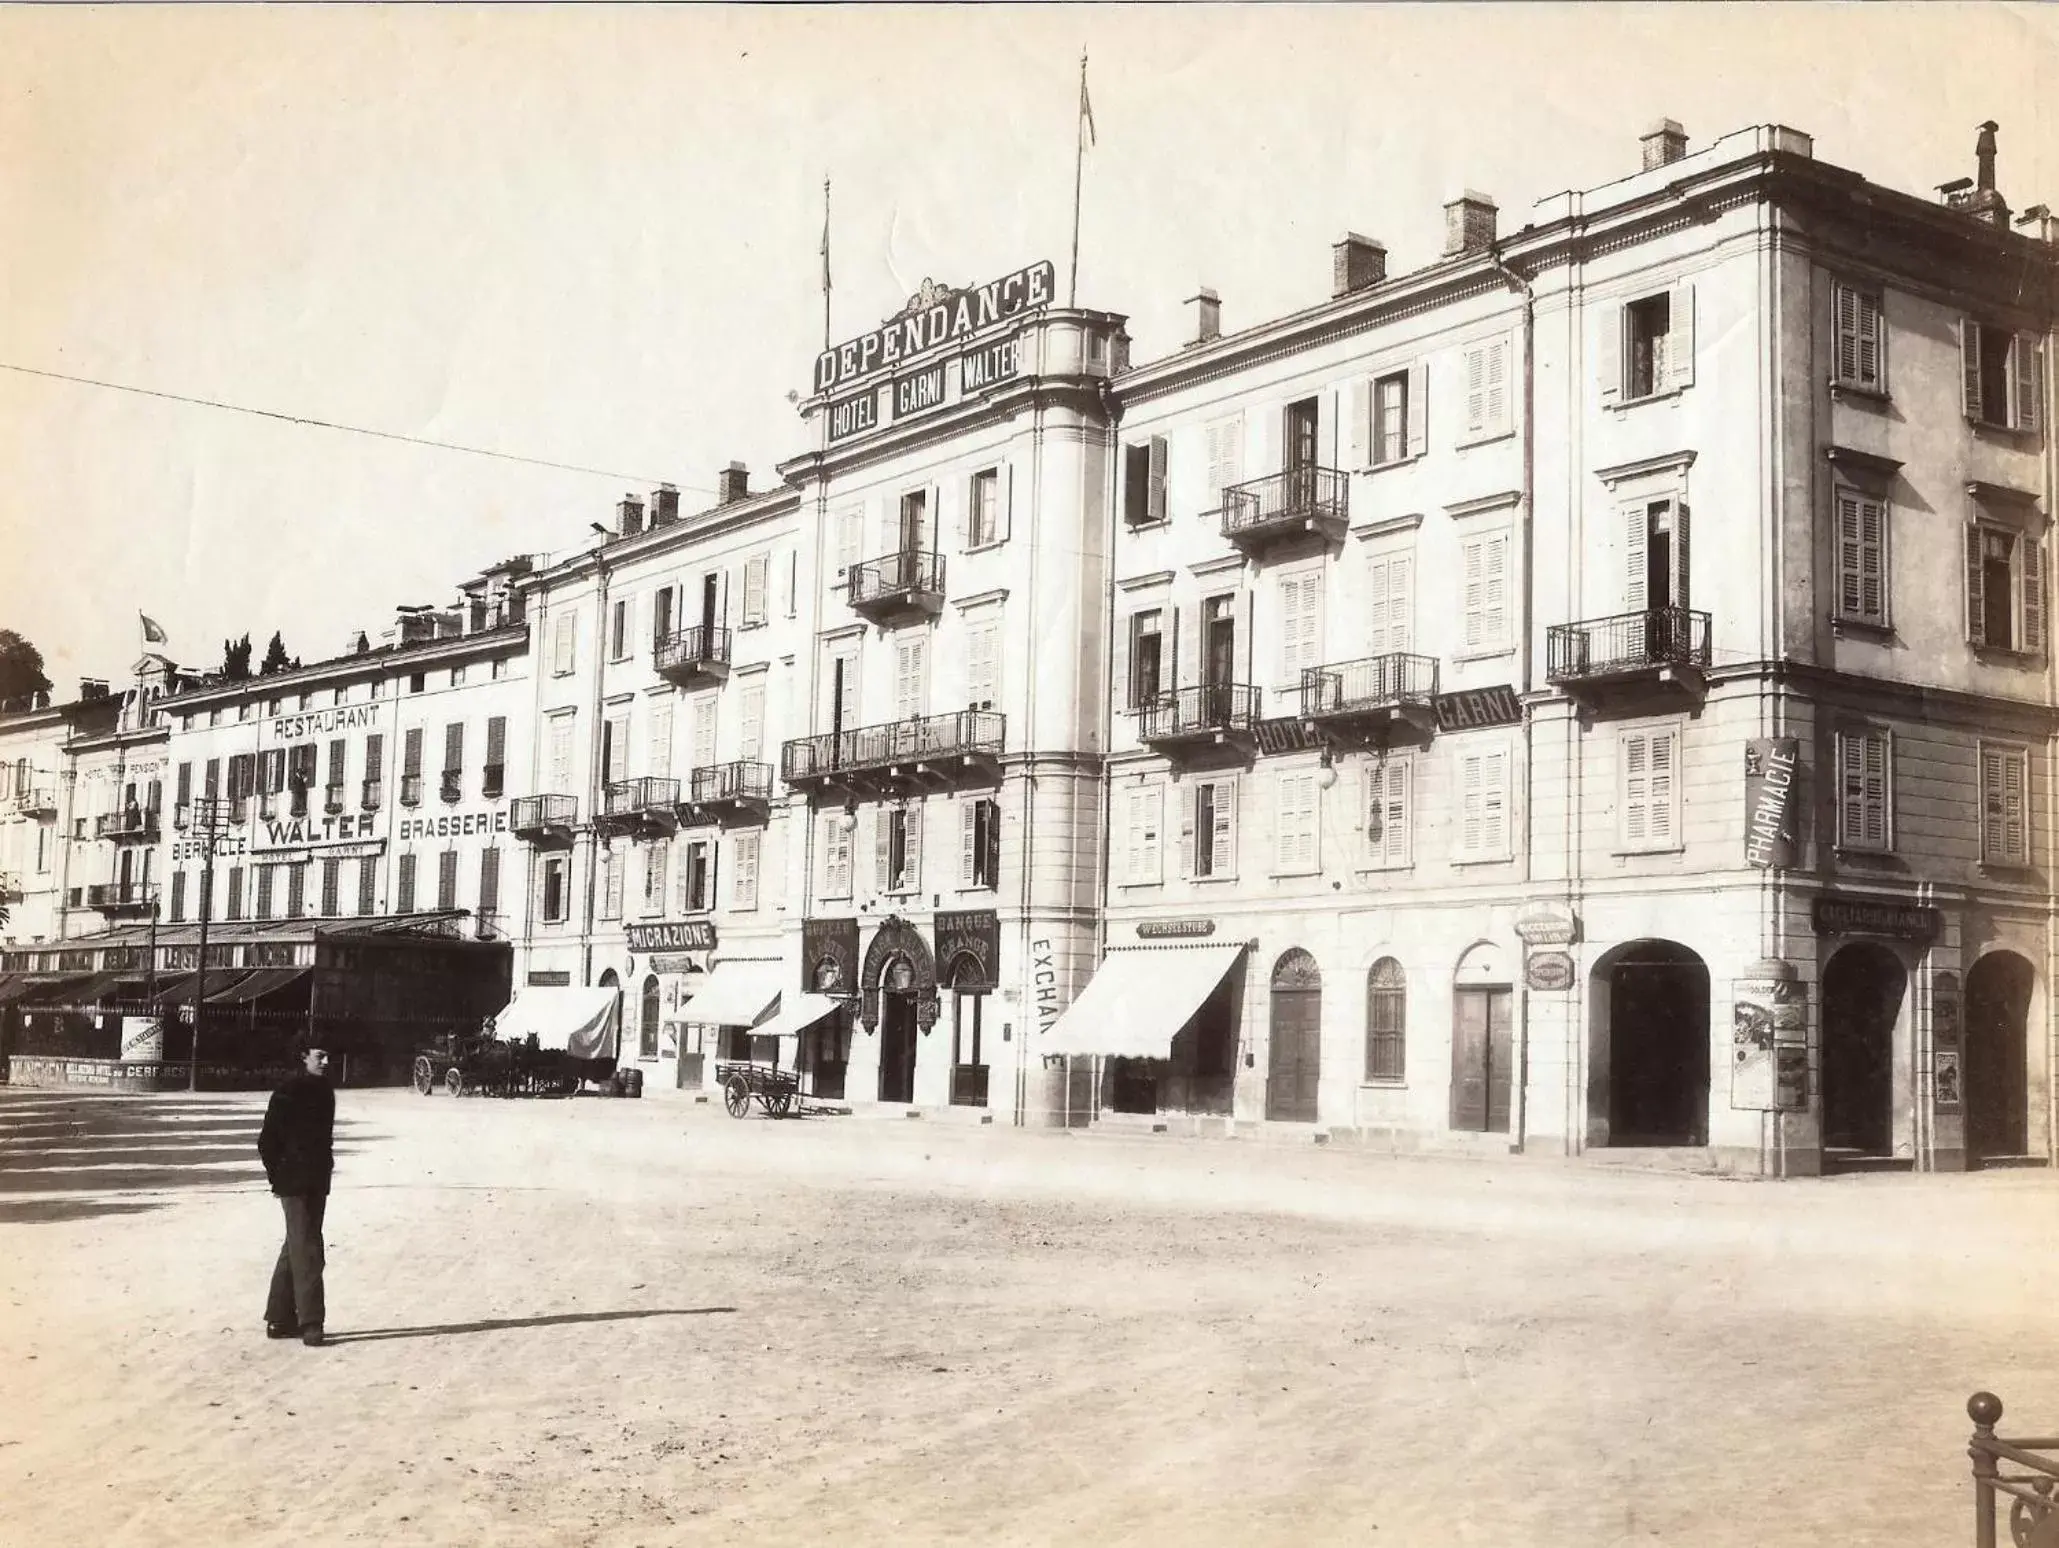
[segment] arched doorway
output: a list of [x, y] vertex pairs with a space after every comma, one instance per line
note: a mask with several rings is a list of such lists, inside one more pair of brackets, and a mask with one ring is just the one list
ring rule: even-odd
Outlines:
[[639, 1036], [639, 1058], [652, 1059], [658, 1057], [660, 1030], [660, 986], [658, 976], [649, 973], [643, 982], [640, 997]]
[[951, 1011], [952, 1044], [950, 1105], [984, 1107], [988, 1101], [988, 1066], [984, 1058], [985, 1002], [990, 988], [983, 965], [972, 953], [962, 951], [953, 960], [946, 975], [951, 986]]
[[1824, 1149], [1885, 1157], [1893, 1152], [1895, 1034], [1906, 996], [1907, 972], [1893, 952], [1877, 943], [1856, 942], [1839, 949], [1825, 968], [1822, 985], [1822, 1031], [1821, 1054], [1822, 1134]]
[[1480, 941], [1465, 952], [1454, 974], [1450, 1127], [1456, 1131], [1511, 1133], [1514, 1080], [1513, 994], [1510, 962], [1500, 946], [1490, 941]]
[[1321, 975], [1315, 959], [1304, 950], [1295, 947], [1283, 954], [1274, 967], [1271, 985], [1271, 1026], [1266, 1105], [1267, 1120], [1311, 1123], [1317, 1119], [1320, 1057]]
[[878, 987], [880, 1048], [879, 1053], [878, 1100], [885, 1102], [912, 1102], [917, 1050], [917, 1022], [913, 964], [904, 956], [895, 954], [883, 964]]
[[2035, 976], [2031, 963], [2012, 951], [1994, 951], [1980, 958], [1967, 974], [1964, 1001], [1964, 1090], [1966, 1145], [1969, 1161], [2023, 1156], [2028, 1150], [2028, 1016]]
[[1630, 942], [1603, 957], [1596, 965], [1596, 977], [1605, 980], [1605, 992], [1595, 995], [1597, 1010], [1605, 1007], [1606, 1023], [1596, 1040], [1595, 1059], [1607, 1117], [1607, 1147], [1696, 1146], [1707, 1144], [1710, 1076], [1709, 974], [1703, 961], [1692, 949], [1670, 940], [1649, 939]]

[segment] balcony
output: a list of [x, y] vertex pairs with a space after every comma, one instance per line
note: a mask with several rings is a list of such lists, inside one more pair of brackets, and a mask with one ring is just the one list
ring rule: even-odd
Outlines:
[[505, 778], [505, 763], [494, 762], [482, 766], [482, 797], [489, 800], [500, 798], [504, 794]]
[[370, 812], [379, 810], [383, 803], [383, 780], [367, 780], [362, 783], [360, 805], [362, 810]]
[[577, 813], [577, 799], [569, 795], [536, 795], [517, 798], [510, 804], [510, 828], [517, 837], [533, 844], [557, 846], [571, 844]]
[[1161, 752], [1179, 753], [1220, 746], [1247, 752], [1255, 743], [1262, 691], [1249, 684], [1211, 684], [1191, 686], [1163, 693], [1139, 710], [1139, 740]]
[[340, 814], [345, 810], [345, 784], [339, 781], [325, 784], [323, 805], [325, 814], [334, 816]]
[[154, 905], [156, 889], [146, 882], [90, 884], [86, 890], [86, 906], [110, 916], [149, 913]]
[[418, 775], [403, 775], [400, 784], [399, 801], [402, 806], [409, 807], [419, 806], [422, 799], [422, 778]]
[[228, 802], [229, 822], [240, 825], [247, 823], [250, 817], [251, 799], [248, 795], [232, 796]]
[[1426, 731], [1434, 728], [1440, 665], [1435, 658], [1399, 652], [1304, 669], [1300, 689], [1300, 716], [1319, 727], [1347, 734], [1365, 734], [1401, 718]]
[[461, 770], [451, 769], [442, 772], [440, 779], [439, 797], [446, 804], [456, 804], [463, 799], [463, 783]]
[[753, 761], [736, 761], [693, 770], [680, 806], [681, 821], [694, 824], [717, 823], [763, 823], [769, 816], [772, 779], [771, 765]]
[[791, 787], [807, 790], [843, 789], [854, 795], [903, 795], [998, 778], [1006, 719], [1000, 711], [966, 711], [903, 720], [790, 740], [783, 745], [781, 775]]
[[1547, 644], [1547, 680], [1573, 693], [1640, 684], [1674, 684], [1699, 695], [1703, 685], [1703, 674], [1710, 662], [1710, 614], [1678, 608], [1660, 608], [1550, 627]]
[[1312, 535], [1324, 542], [1341, 541], [1348, 525], [1348, 477], [1335, 469], [1309, 466], [1226, 487], [1222, 493], [1222, 536], [1252, 556], [1273, 546]]
[[0, 871], [0, 905], [13, 905], [22, 903], [26, 896], [23, 880], [19, 874], [7, 871]]
[[130, 807], [120, 811], [103, 814], [96, 819], [95, 838], [123, 841], [156, 842], [159, 836], [160, 816], [158, 809], [149, 807]]
[[288, 815], [299, 819], [308, 815], [310, 800], [310, 791], [306, 785], [295, 784], [290, 790], [288, 797]]
[[723, 682], [730, 674], [731, 631], [727, 627], [694, 626], [661, 636], [656, 643], [654, 666], [659, 675], [680, 686]]
[[848, 597], [852, 608], [876, 624], [883, 624], [907, 617], [935, 617], [942, 608], [945, 567], [943, 557], [935, 553], [905, 550], [851, 566], [849, 574]]
[[597, 824], [608, 832], [653, 835], [670, 832], [676, 825], [680, 786], [677, 778], [646, 777], [608, 782], [604, 787], [602, 808]]
[[53, 790], [40, 788], [26, 788], [16, 792], [13, 798], [13, 807], [16, 812], [29, 818], [54, 817], [58, 809]]

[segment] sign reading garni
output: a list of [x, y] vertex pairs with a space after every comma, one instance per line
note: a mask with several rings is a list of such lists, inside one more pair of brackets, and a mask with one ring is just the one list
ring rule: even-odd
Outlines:
[[1748, 739], [1745, 754], [1745, 781], [1747, 821], [1746, 862], [1757, 868], [1789, 868], [1798, 862], [1795, 793], [1799, 755], [1796, 737]]
[[1051, 303], [1055, 290], [1055, 266], [1047, 259], [975, 288], [951, 289], [927, 280], [902, 311], [877, 328], [819, 354], [814, 375], [815, 393], [826, 393], [945, 346], [964, 341], [981, 330]]
[[1888, 903], [1833, 895], [1816, 897], [1811, 914], [1816, 934], [1874, 935], [1925, 942], [1934, 941], [1942, 932], [1943, 918], [1941, 910], [1931, 907]]
[[628, 925], [627, 932], [630, 950], [640, 953], [667, 951], [711, 951], [717, 943], [712, 920], [703, 919]]
[[1511, 684], [1437, 695], [1433, 700], [1439, 731], [1450, 731], [1520, 724], [1523, 718], [1522, 706]]

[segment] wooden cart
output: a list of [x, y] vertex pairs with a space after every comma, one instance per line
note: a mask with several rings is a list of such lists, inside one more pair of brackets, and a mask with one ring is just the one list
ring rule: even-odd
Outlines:
[[722, 1089], [726, 1110], [734, 1119], [746, 1116], [754, 1099], [771, 1118], [783, 1118], [793, 1112], [800, 1102], [798, 1071], [759, 1061], [718, 1061], [716, 1068], [717, 1083]]

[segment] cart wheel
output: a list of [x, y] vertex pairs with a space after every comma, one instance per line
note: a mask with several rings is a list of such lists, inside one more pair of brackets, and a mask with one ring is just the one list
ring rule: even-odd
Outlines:
[[793, 1093], [784, 1091], [768, 1099], [768, 1110], [774, 1118], [784, 1118], [790, 1113], [794, 1100]]
[[750, 1110], [751, 1094], [747, 1083], [742, 1076], [733, 1076], [725, 1085], [724, 1090], [726, 1110], [734, 1118], [744, 1118]]
[[417, 1056], [413, 1066], [413, 1085], [418, 1094], [426, 1096], [433, 1092], [435, 1082], [433, 1065], [428, 1055]]
[[452, 1097], [462, 1096], [465, 1091], [463, 1072], [455, 1064], [446, 1071], [444, 1081], [446, 1089]]

